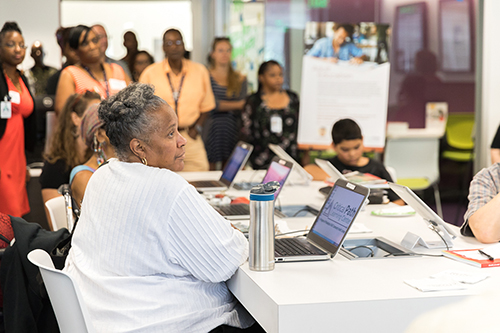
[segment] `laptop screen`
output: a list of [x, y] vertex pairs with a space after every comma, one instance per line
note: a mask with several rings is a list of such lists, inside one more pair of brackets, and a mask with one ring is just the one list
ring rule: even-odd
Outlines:
[[278, 163], [276, 160], [273, 160], [270, 165], [266, 174], [262, 182], [263, 184], [267, 183], [271, 181], [275, 181], [279, 182], [280, 186], [274, 194], [275, 200], [278, 196], [291, 170], [291, 167]]
[[249, 150], [242, 147], [238, 145], [234, 150], [222, 174], [221, 178], [226, 180], [230, 183], [233, 181], [237, 173], [246, 159]]
[[349, 228], [365, 199], [364, 195], [340, 186], [334, 186], [334, 187], [314, 225], [311, 232], [327, 241], [337, 247], [339, 247], [343, 240]]

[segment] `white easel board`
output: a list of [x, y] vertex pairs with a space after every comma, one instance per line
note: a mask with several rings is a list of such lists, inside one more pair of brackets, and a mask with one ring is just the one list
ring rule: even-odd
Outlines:
[[390, 67], [389, 63], [379, 64], [365, 62], [360, 65], [352, 65], [345, 61], [341, 61], [337, 63], [304, 55], [303, 60], [301, 95], [299, 118], [298, 141], [300, 147], [323, 149], [331, 146], [331, 130], [334, 123], [339, 119], [350, 118], [356, 121], [361, 128], [363, 134], [365, 147], [374, 148], [383, 148], [385, 141]]

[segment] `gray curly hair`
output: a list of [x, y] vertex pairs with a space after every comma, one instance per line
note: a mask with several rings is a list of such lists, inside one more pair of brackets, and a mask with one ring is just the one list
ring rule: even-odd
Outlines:
[[104, 127], [111, 144], [115, 149], [117, 157], [122, 161], [127, 159], [131, 152], [129, 146], [130, 141], [134, 138], [140, 139], [148, 143], [150, 142], [150, 136], [160, 129], [151, 115], [159, 109], [164, 104], [168, 105], [164, 100], [154, 94], [154, 88], [150, 85], [139, 83], [133, 83], [116, 94], [101, 102], [98, 112], [99, 117], [104, 123]]

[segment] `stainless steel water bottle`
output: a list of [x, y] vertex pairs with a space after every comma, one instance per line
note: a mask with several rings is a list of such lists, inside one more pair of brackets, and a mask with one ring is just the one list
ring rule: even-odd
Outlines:
[[260, 184], [252, 188], [250, 195], [250, 214], [249, 237], [249, 269], [256, 271], [268, 271], [274, 269], [274, 204], [274, 194], [279, 186], [279, 182], [271, 182], [264, 184]]

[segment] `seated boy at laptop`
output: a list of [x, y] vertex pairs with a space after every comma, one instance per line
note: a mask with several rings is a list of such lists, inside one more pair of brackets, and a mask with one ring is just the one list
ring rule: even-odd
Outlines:
[[[335, 123], [332, 129], [332, 135], [333, 147], [337, 155], [329, 161], [343, 174], [355, 171], [362, 173], [368, 173], [391, 182], [393, 181], [383, 164], [367, 157], [363, 156], [364, 147], [363, 142], [363, 137], [360, 128], [356, 122], [350, 119], [341, 119]], [[388, 193], [389, 200], [400, 205], [405, 205], [404, 201], [391, 190]]]

